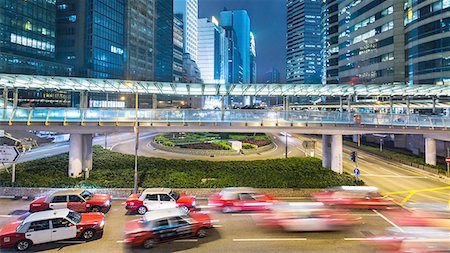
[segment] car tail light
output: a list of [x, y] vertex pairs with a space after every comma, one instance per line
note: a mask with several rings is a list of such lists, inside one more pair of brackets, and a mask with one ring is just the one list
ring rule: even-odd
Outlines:
[[41, 204], [32, 204], [33, 207], [41, 206]]

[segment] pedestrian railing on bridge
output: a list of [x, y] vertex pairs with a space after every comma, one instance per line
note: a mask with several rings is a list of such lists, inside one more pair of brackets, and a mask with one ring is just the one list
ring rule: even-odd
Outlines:
[[[137, 117], [139, 124], [153, 124], [160, 123], [164, 124], [179, 123], [189, 124], [198, 123], [220, 123], [261, 124], [261, 126], [293, 126], [299, 124], [334, 124], [338, 125], [349, 124], [357, 126], [361, 125], [376, 126], [409, 127], [446, 128], [450, 127], [450, 117], [444, 116], [430, 116], [411, 114], [412, 115], [360, 113], [360, 117], [355, 117], [355, 113], [347, 113], [324, 111], [287, 111], [265, 110], [223, 110], [167, 109], [139, 109]], [[25, 123], [28, 125], [43, 124], [47, 125], [58, 124], [70, 125], [77, 124], [83, 125], [88, 124], [118, 124], [134, 123], [136, 119], [135, 109], [109, 109], [89, 108], [85, 109], [73, 108], [9, 108], [0, 110], [0, 123], [12, 125]]]

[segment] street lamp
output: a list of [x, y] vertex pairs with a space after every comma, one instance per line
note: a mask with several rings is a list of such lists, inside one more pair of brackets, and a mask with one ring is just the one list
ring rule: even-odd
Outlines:
[[138, 118], [138, 111], [139, 107], [138, 96], [138, 88], [137, 84], [129, 81], [125, 83], [127, 87], [134, 89], [135, 95], [135, 120], [134, 124], [135, 140], [135, 154], [134, 175], [134, 188], [133, 193], [137, 194], [138, 174], [138, 156], [139, 130], [138, 125], [139, 127]]

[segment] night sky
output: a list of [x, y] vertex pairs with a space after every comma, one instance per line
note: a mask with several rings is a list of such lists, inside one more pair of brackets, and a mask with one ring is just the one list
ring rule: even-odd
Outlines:
[[257, 81], [260, 82], [264, 81], [264, 74], [269, 71], [274, 67], [280, 71], [282, 81], [285, 81], [286, 64], [285, 60], [286, 52], [286, 0], [199, 0], [199, 18], [210, 18], [214, 16], [218, 17], [220, 12], [226, 7], [229, 10], [237, 10], [242, 9], [247, 10], [250, 17], [251, 28], [255, 36], [257, 55]]

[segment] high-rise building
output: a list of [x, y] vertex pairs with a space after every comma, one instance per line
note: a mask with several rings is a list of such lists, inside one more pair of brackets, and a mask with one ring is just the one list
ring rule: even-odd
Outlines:
[[107, 1], [99, 0], [57, 0], [57, 57], [58, 61], [69, 64], [74, 65], [76, 76], [99, 78], [123, 78], [125, 65], [125, 20], [124, 16], [125, 12], [125, 5], [124, 0], [111, 0]]
[[183, 67], [183, 30], [182, 15], [180, 14], [176, 14], [174, 15], [173, 24], [173, 81], [176, 82], [182, 82], [183, 80], [183, 76], [184, 72]]
[[183, 56], [183, 70], [184, 68], [183, 82], [188, 83], [203, 83], [203, 81], [201, 78], [200, 70], [197, 65], [197, 64], [187, 52]]
[[[56, 42], [56, 5], [55, 0], [49, 1], [27, 1], [5, 0], [0, 2], [0, 73], [44, 75], [62, 75], [64, 76], [72, 74], [72, 67], [69, 65], [59, 64], [55, 62]], [[67, 16], [65, 21], [70, 22], [74, 18]]]
[[182, 23], [183, 21], [184, 47], [184, 53], [188, 53], [193, 61], [197, 61], [198, 48], [198, 27], [197, 23], [198, 19], [198, 0], [173, 0], [173, 8], [174, 14], [181, 14], [183, 17]]
[[155, 0], [134, 0], [126, 2], [125, 21], [125, 46], [126, 50], [125, 73], [124, 75], [125, 79], [140, 80], [144, 81], [153, 80], [154, 76], [154, 17], [155, 13], [154, 6]]
[[173, 11], [173, 2], [165, 0], [156, 0], [155, 5], [155, 12], [156, 12], [154, 24], [155, 26], [154, 35], [155, 33], [154, 47], [155, 65], [155, 76], [154, 81], [160, 81], [171, 82], [173, 79], [173, 19], [174, 16]]
[[406, 81], [410, 84], [450, 84], [450, 1], [446, 0], [434, 1], [430, 0], [422, 1], [405, 1], [404, 11], [406, 64], [405, 68], [406, 76]]
[[274, 68], [272, 68], [272, 70], [268, 72], [265, 73], [264, 80], [265, 83], [280, 83], [281, 79], [280, 73], [278, 69]]
[[403, 1], [391, 0], [369, 2], [357, 0], [346, 0], [339, 3], [339, 83], [359, 84], [370, 83], [385, 83], [404, 82], [405, 78], [404, 69], [404, 48]]
[[338, 27], [338, 0], [324, 0], [322, 8], [322, 51], [321, 55], [322, 59], [322, 83], [331, 84], [339, 84], [338, 59], [339, 54]]
[[322, 46], [321, 35], [321, 14], [322, 2], [319, 0], [287, 0], [287, 54], [286, 58], [287, 66], [287, 83], [322, 83], [321, 50]]
[[201, 74], [204, 83], [215, 84], [225, 83], [225, 68], [227, 65], [224, 60], [225, 32], [223, 28], [219, 26], [218, 20], [214, 17], [210, 19], [204, 18], [198, 19], [198, 53], [197, 64]]
[[254, 35], [251, 31], [250, 36], [250, 69], [251, 73], [250, 78], [250, 83], [256, 83], [257, 76], [256, 55], [256, 44], [254, 36]]
[[[220, 12], [220, 24], [226, 31], [226, 36], [229, 43], [230, 50], [229, 51], [229, 59], [232, 59], [233, 63], [228, 70], [232, 72], [233, 78], [233, 82], [239, 81], [239, 73], [242, 72], [242, 83], [250, 83], [251, 79], [251, 61], [250, 56], [251, 52], [250, 47], [251, 44], [250, 39], [250, 19], [246, 10], [225, 11]], [[240, 58], [241, 64], [239, 67], [236, 58], [239, 54]], [[239, 53], [235, 52], [236, 49]]]

